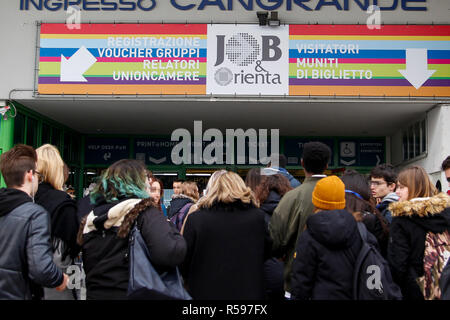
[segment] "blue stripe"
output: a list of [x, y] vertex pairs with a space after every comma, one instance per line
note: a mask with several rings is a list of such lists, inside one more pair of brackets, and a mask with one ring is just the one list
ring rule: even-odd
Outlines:
[[[108, 39], [40, 39], [40, 46], [43, 48], [71, 48], [84, 46], [88, 48], [108, 48]], [[160, 46], [160, 48], [207, 48], [207, 39], [200, 39], [198, 42], [200, 46]], [[144, 45], [139, 46], [134, 47], [136, 48], [148, 48]], [[127, 48], [131, 46], [122, 46], [122, 48]]]
[[306, 45], [310, 44], [314, 45], [324, 45], [325, 47], [329, 45], [350, 45], [348, 44], [358, 45], [360, 50], [405, 50], [408, 48], [425, 48], [429, 50], [450, 50], [450, 41], [406, 41], [384, 40], [380, 40], [376, 41], [372, 40], [356, 40], [358, 41], [345, 40], [290, 40], [289, 44], [289, 48], [297, 50], [297, 45], [305, 44]]
[[[300, 54], [297, 50], [290, 49], [289, 52], [289, 58], [362, 58], [395, 59], [406, 59], [406, 50], [359, 50], [359, 54], [349, 53], [344, 54], [336, 53], [310, 53], [312, 54], [301, 52]], [[428, 50], [428, 59], [450, 59], [450, 50]]]
[[[60, 57], [62, 53], [63, 56], [67, 58], [71, 57], [75, 52], [79, 50], [79, 48], [41, 48], [40, 51], [40, 56], [43, 57]], [[97, 48], [88, 48], [88, 51], [95, 57], [99, 57], [99, 52]], [[199, 51], [199, 57], [204, 58], [202, 57], [207, 57], [207, 54], [206, 49], [200, 49]], [[155, 49], [153, 49], [153, 56], [156, 57], [155, 54], [156, 55]], [[182, 57], [189, 57], [189, 55], [185, 55]]]

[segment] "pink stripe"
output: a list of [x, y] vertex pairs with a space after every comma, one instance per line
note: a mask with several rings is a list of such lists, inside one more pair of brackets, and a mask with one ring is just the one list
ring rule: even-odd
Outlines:
[[[406, 63], [406, 59], [364, 59], [352, 58], [354, 59], [348, 58], [339, 58], [337, 63], [343, 64], [347, 63], [348, 64], [398, 64], [404, 64]], [[428, 64], [450, 64], [450, 59], [428, 59]], [[297, 59], [295, 58], [290, 58], [288, 63], [297, 63]], [[312, 60], [308, 60], [310, 61], [310, 63], [315, 61]], [[329, 61], [335, 63], [335, 60], [331, 61]]]
[[[170, 60], [172, 61], [175, 60], [188, 60], [186, 61], [192, 60], [197, 61], [197, 60], [201, 63], [206, 63], [206, 57], [202, 57], [204, 58], [97, 58], [97, 62], [142, 62], [145, 60], [161, 60], [162, 62], [166, 62]], [[58, 62], [62, 61], [60, 57], [40, 57], [40, 61], [43, 62]]]

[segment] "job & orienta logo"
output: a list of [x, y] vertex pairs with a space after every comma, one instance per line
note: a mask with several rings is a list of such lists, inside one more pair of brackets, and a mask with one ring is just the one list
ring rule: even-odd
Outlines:
[[[214, 78], [217, 84], [221, 86], [226, 86], [230, 84], [240, 85], [244, 84], [249, 85], [256, 84], [281, 84], [281, 75], [275, 72], [273, 73], [263, 63], [277, 61], [282, 57], [282, 51], [280, 48], [281, 39], [277, 36], [271, 35], [262, 35], [257, 37], [247, 32], [240, 32], [234, 34], [226, 40], [226, 35], [216, 35], [217, 43], [217, 57], [214, 67], [218, 67], [214, 73]], [[230, 64], [229, 67], [223, 66], [225, 58], [236, 67], [232, 68]]]

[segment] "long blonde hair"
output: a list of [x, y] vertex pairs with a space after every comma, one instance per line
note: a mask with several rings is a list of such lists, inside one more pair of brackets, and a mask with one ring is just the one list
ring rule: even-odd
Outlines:
[[254, 206], [258, 206], [253, 193], [249, 187], [247, 187], [241, 177], [237, 174], [233, 172], [227, 171], [226, 173], [220, 174], [217, 178], [211, 185], [206, 195], [197, 202], [198, 208], [210, 208], [217, 203], [223, 203], [227, 204], [240, 201], [246, 204], [253, 204]]
[[46, 182], [53, 186], [54, 189], [59, 190], [63, 190], [64, 178], [64, 163], [57, 148], [54, 145], [46, 144], [36, 149], [37, 157], [38, 157], [37, 166], [36, 170], [41, 174], [42, 178], [42, 182]]

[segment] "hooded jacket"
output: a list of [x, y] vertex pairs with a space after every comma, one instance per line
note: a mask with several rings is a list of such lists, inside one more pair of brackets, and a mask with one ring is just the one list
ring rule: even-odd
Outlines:
[[290, 184], [292, 188], [295, 188], [301, 185], [301, 183], [293, 176], [284, 168], [278, 167], [270, 167], [279, 171], [279, 173], [280, 173], [288, 179]]
[[183, 208], [186, 204], [190, 203], [194, 203], [194, 200], [190, 197], [183, 194], [177, 194], [172, 196], [172, 199], [169, 207], [167, 210], [167, 216], [169, 219], [171, 218]]
[[[136, 219], [138, 227], [147, 245], [154, 267], [159, 272], [163, 272], [167, 268], [175, 267], [183, 261], [186, 253], [186, 242], [176, 229], [163, 215], [156, 207], [150, 204], [153, 200], [149, 198], [144, 200], [138, 199], [123, 199], [117, 202], [110, 203], [99, 201], [89, 215], [83, 221], [80, 227], [79, 240], [82, 245], [83, 260], [86, 277], [87, 299], [126, 299], [129, 278], [128, 263], [129, 232], [134, 221], [129, 221], [127, 217], [133, 208], [142, 201], [142, 206]], [[117, 233], [123, 224], [127, 234], [125, 238], [118, 237]]]
[[[333, 210], [331, 211], [321, 211], [309, 217], [307, 223], [307, 229], [300, 235], [297, 245], [292, 268], [291, 294], [294, 299], [307, 300], [351, 300], [353, 296], [353, 276], [355, 263], [362, 244], [362, 240], [359, 234], [357, 223], [352, 214], [345, 210]], [[377, 241], [368, 233], [369, 241], [373, 243]]]
[[32, 200], [25, 192], [15, 189], [0, 189], [0, 299], [32, 299], [31, 283], [53, 288], [59, 286], [63, 280], [63, 274], [53, 262], [51, 245], [50, 241], [49, 220], [47, 212], [41, 206], [34, 204]]
[[404, 299], [415, 299], [423, 300], [424, 298], [415, 279], [424, 275], [423, 262], [426, 236], [427, 232], [440, 233], [450, 229], [450, 197], [443, 192], [430, 198], [420, 198], [404, 201], [392, 203], [389, 207], [392, 213], [393, 219], [390, 228], [390, 236], [388, 248], [388, 259], [394, 281], [400, 286]]
[[398, 195], [394, 192], [392, 192], [385, 196], [380, 203], [376, 206], [378, 210], [382, 213], [383, 216], [386, 220], [388, 224], [392, 223], [392, 214], [390, 210], [389, 209], [389, 205], [394, 202], [397, 202], [399, 199]]

